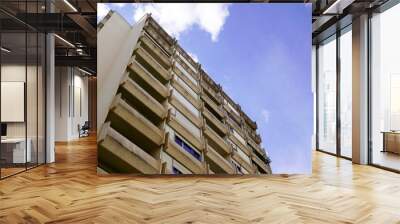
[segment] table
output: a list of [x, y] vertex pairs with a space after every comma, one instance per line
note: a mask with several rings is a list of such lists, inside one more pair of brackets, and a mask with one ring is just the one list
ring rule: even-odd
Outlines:
[[400, 131], [386, 131], [381, 133], [383, 133], [383, 152], [390, 152], [398, 154], [400, 154]]
[[[6, 139], [1, 139], [1, 153], [2, 159], [4, 159], [6, 164], [7, 163], [18, 164], [29, 162], [31, 162], [31, 148], [32, 142], [30, 138], [24, 139], [26, 138], [4, 138]], [[25, 150], [25, 146], [26, 142], [28, 143], [26, 149], [26, 153]]]

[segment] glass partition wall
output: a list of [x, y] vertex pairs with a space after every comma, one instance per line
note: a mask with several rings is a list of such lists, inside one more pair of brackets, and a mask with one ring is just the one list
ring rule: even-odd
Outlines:
[[352, 129], [352, 49], [352, 42], [351, 25], [350, 25], [318, 44], [317, 49], [317, 103], [317, 150], [340, 156], [349, 159], [352, 157], [351, 139]]
[[[0, 177], [1, 179], [37, 166], [41, 164], [45, 163], [45, 53], [45, 35], [24, 23], [17, 20], [10, 14], [0, 11], [0, 45], [1, 49], [0, 64], [0, 83], [1, 96], [0, 99], [1, 142], [0, 147]], [[40, 1], [31, 2], [21, 1], [16, 4], [20, 10], [24, 12], [36, 12], [44, 9], [39, 6]], [[7, 3], [2, 2], [0, 7]]]
[[371, 93], [370, 104], [371, 104], [370, 119], [371, 123], [370, 128], [371, 147], [370, 152], [370, 163], [382, 167], [395, 170], [400, 171], [400, 65], [399, 61], [400, 57], [400, 34], [399, 30], [400, 12], [400, 3], [385, 11], [373, 15], [371, 19], [371, 78], [370, 89]]
[[336, 71], [336, 37], [335, 35], [320, 43], [317, 49], [317, 57], [318, 69], [317, 73], [318, 77], [318, 149], [324, 151], [331, 153], [336, 154], [336, 105], [336, 80], [337, 76]]
[[339, 108], [340, 114], [339, 118], [340, 122], [340, 155], [344, 157], [351, 158], [352, 156], [352, 38], [351, 25], [341, 31], [340, 42], [339, 56], [340, 80], [340, 86], [339, 90], [340, 98], [340, 106]]

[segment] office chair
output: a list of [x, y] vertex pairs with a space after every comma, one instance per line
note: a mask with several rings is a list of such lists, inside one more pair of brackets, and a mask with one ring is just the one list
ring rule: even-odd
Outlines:
[[87, 137], [89, 134], [90, 124], [89, 126], [89, 121], [85, 121], [84, 125], [81, 128], [79, 124], [78, 126], [79, 132], [79, 138], [83, 137]]

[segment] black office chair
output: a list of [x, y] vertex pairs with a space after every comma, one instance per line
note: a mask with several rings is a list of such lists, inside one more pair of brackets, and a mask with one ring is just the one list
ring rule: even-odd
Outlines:
[[89, 135], [90, 126], [89, 121], [85, 121], [84, 125], [81, 128], [79, 124], [78, 126], [79, 134], [79, 138], [84, 137], [90, 136]]

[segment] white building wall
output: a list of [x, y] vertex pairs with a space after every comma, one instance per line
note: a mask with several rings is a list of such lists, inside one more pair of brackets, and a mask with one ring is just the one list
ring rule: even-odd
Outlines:
[[[97, 33], [97, 46], [102, 46], [98, 48], [97, 67], [98, 72], [97, 77], [97, 92], [99, 93], [97, 96], [97, 124], [102, 125], [104, 122], [109, 108], [116, 94], [120, 82], [125, 72], [127, 64], [128, 65], [135, 46], [141, 34], [142, 29], [145, 23], [145, 16], [139, 22], [132, 26], [121, 16], [116, 12], [104, 25]], [[101, 126], [97, 129], [98, 133], [101, 129]]]

